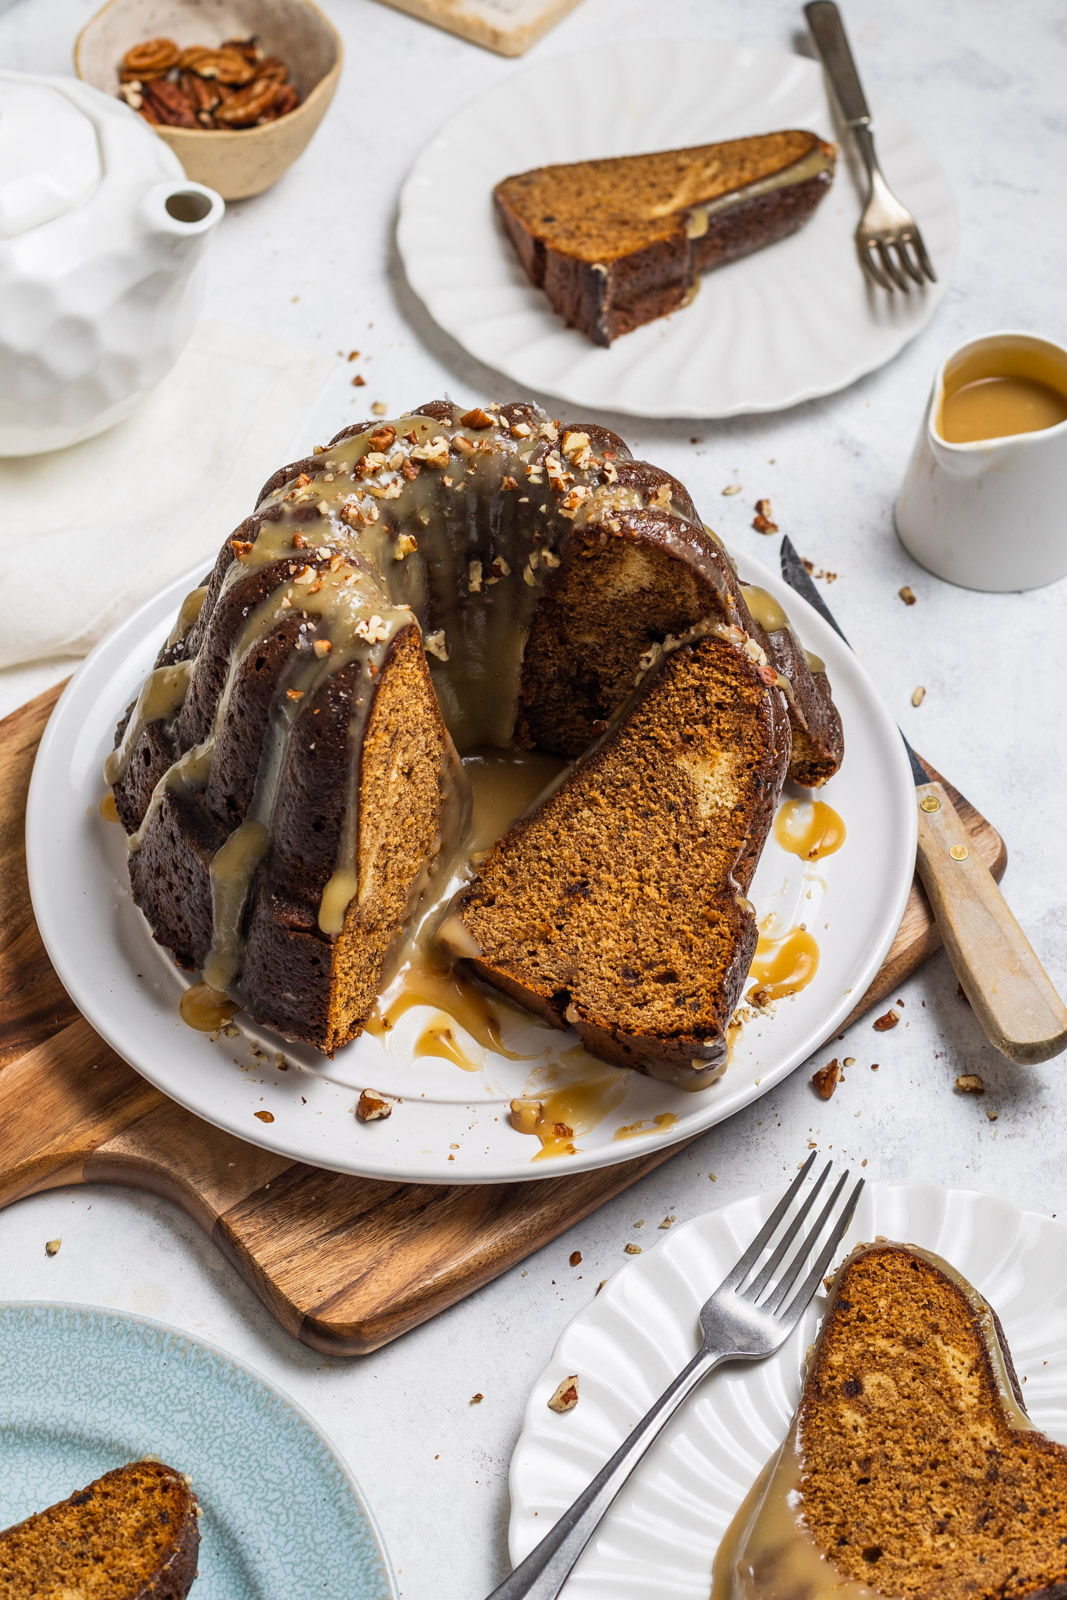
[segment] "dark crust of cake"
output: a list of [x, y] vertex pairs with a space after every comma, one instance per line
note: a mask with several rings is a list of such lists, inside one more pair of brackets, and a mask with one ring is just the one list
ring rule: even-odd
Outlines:
[[[175, 1511], [179, 1520], [166, 1558], [150, 1566], [155, 1556], [147, 1555], [142, 1580], [123, 1581], [104, 1589], [92, 1588], [105, 1600], [185, 1600], [196, 1576], [200, 1539], [196, 1498], [183, 1476], [161, 1463], [142, 1461], [111, 1471], [57, 1504], [0, 1533], [0, 1593], [18, 1600], [49, 1592], [74, 1593], [79, 1557], [96, 1575], [110, 1545], [121, 1544], [124, 1555], [135, 1561], [138, 1543], [147, 1537], [143, 1502], [150, 1493], [165, 1494], [175, 1505], [155, 1513], [158, 1524], [169, 1528]], [[137, 1500], [124, 1507], [122, 1499], [133, 1484], [140, 1492]], [[74, 1542], [81, 1535], [86, 1549], [80, 1552]]]
[[607, 347], [618, 337], [686, 305], [701, 274], [755, 252], [796, 232], [810, 217], [827, 191], [833, 169], [737, 202], [710, 216], [706, 232], [694, 240], [688, 236], [686, 221], [690, 206], [673, 215], [661, 238], [606, 262], [590, 262], [553, 246], [537, 234], [521, 210], [515, 186], [532, 173], [504, 181], [494, 189], [494, 199], [505, 228], [531, 281], [543, 290], [557, 313], [598, 345]]
[[[590, 424], [551, 425], [536, 407], [518, 403], [498, 408], [505, 428], [547, 429], [556, 440], [577, 432], [612, 469], [611, 494], [633, 495], [643, 505], [582, 522], [559, 519], [559, 494], [539, 488], [528, 513], [518, 514], [516, 493], [496, 497], [488, 510], [495, 540], [524, 534], [523, 520], [550, 506], [536, 536], [559, 549], [556, 567], [541, 563], [531, 628], [523, 663], [516, 735], [518, 741], [569, 756], [587, 748], [632, 689], [643, 654], [711, 617], [736, 629], [772, 662], [785, 651], [794, 741], [811, 745], [804, 783], [824, 782], [841, 760], [840, 724], [824, 678], [812, 677], [801, 652], [762, 631], [747, 611], [732, 564], [705, 530], [685, 489], [666, 472], [633, 460], [621, 439]], [[365, 422], [342, 430], [323, 452], [280, 469], [267, 481], [256, 510], [225, 543], [209, 577], [199, 617], [159, 656], [159, 666], [189, 665], [191, 673], [184, 701], [173, 718], [146, 722], [131, 743], [129, 763], [114, 785], [117, 813], [127, 832], [141, 831], [140, 847], [129, 856], [132, 890], [156, 937], [185, 968], [202, 967], [212, 942], [211, 864], [217, 850], [245, 818], [256, 786], [265, 731], [290, 678], [309, 615], [298, 605], [277, 617], [238, 670], [204, 788], [168, 787], [142, 830], [154, 790], [176, 760], [204, 740], [212, 729], [239, 631], [299, 564], [323, 577], [331, 563], [313, 549], [322, 521], [314, 500], [334, 447], [380, 426]], [[425, 749], [411, 757], [424, 768], [445, 736], [433, 698], [418, 626], [413, 620], [392, 636], [370, 682], [352, 662], [329, 675], [293, 723], [271, 826], [270, 850], [251, 878], [238, 997], [254, 1018], [330, 1053], [360, 1030], [364, 1018], [337, 1001], [353, 940], [367, 938], [367, 967], [355, 988], [365, 996], [380, 978], [388, 940], [377, 923], [373, 935], [347, 921], [340, 934], [323, 933], [318, 918], [320, 899], [338, 860], [345, 813], [344, 780], [354, 753], [346, 730], [359, 696], [370, 720], [382, 685], [403, 668], [426, 706]], [[635, 611], [629, 637], [616, 648], [617, 621], [608, 614], [599, 625], [607, 645], [575, 673], [568, 606], [556, 604], [571, 577], [613, 557], [636, 555], [654, 567], [664, 603]], [[307, 548], [267, 565], [244, 567], [245, 554], [284, 517], [307, 532]], [[457, 408], [438, 400], [407, 415], [432, 419], [447, 433], [460, 432]], [[430, 592], [422, 633], [455, 614], [455, 596]], [[425, 795], [418, 821], [425, 834], [432, 834], [444, 797]], [[305, 477], [309, 499], [290, 507], [290, 486]], [[361, 767], [358, 791], [362, 801], [375, 774]], [[130, 712], [120, 723], [115, 744], [121, 744]], [[486, 537], [467, 527], [464, 539]]]
[[[925, 1255], [900, 1244], [880, 1243], [857, 1250], [839, 1271], [809, 1365], [797, 1417], [802, 1489], [802, 1519], [812, 1538], [844, 1576], [900, 1600], [1062, 1600], [1067, 1594], [1067, 1448], [1038, 1431], [1014, 1427], [1005, 1405], [981, 1302]], [[998, 1316], [986, 1306], [1015, 1401], [1025, 1414], [1023, 1393]], [[896, 1419], [884, 1389], [888, 1380], [912, 1406], [913, 1435], [888, 1434]], [[908, 1371], [892, 1366], [890, 1353], [876, 1349], [880, 1329], [901, 1347], [920, 1387], [912, 1401]], [[1044, 1545], [1055, 1569], [1023, 1574], [1018, 1562]], [[861, 1426], [873, 1415], [872, 1444], [884, 1435], [883, 1458], [861, 1454], [867, 1440]], [[971, 1415], [980, 1420], [978, 1449], [966, 1433]], [[842, 1475], [848, 1480], [847, 1496], [834, 1492]], [[842, 1408], [861, 1421], [851, 1427], [841, 1417]], [[906, 1560], [901, 1551], [909, 1538], [914, 1544]], [[961, 1398], [944, 1397], [957, 1384]], [[972, 1382], [978, 1393], [963, 1399]]]

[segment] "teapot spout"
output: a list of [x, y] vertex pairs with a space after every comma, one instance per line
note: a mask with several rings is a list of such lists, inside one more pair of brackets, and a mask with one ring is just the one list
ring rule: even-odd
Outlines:
[[184, 268], [200, 253], [224, 215], [225, 203], [215, 191], [194, 181], [182, 180], [154, 184], [142, 200], [142, 214], [150, 234], [159, 249]]

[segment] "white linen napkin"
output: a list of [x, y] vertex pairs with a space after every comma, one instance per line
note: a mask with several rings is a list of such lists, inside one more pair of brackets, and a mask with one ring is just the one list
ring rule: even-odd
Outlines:
[[326, 356], [282, 346], [273, 334], [202, 322], [176, 366], [133, 417], [105, 433], [65, 450], [19, 460], [0, 458], [0, 549], [8, 592], [0, 611], [0, 668], [57, 657], [83, 656], [112, 625], [198, 559], [210, 564], [227, 533], [249, 514], [265, 477], [301, 449], [300, 427], [336, 362]]

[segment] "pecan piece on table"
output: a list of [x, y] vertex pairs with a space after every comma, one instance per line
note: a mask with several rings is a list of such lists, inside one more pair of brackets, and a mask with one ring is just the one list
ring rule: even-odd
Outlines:
[[126, 52], [121, 65], [120, 76], [124, 82], [133, 79], [148, 79], [161, 77], [178, 63], [180, 51], [177, 45], [170, 39], [161, 37], [148, 40], [131, 48]]

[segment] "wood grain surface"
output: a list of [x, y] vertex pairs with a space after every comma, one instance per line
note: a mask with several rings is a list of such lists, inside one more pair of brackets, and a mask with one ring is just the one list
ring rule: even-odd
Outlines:
[[[293, 1163], [221, 1132], [169, 1101], [109, 1049], [74, 1008], [45, 954], [30, 907], [24, 849], [24, 813], [30, 774], [41, 731], [60, 691], [56, 688], [0, 722], [0, 1205], [63, 1184], [109, 1182], [141, 1188], [181, 1206], [209, 1235], [284, 1328], [306, 1344], [332, 1354], [366, 1354], [445, 1308], [532, 1253], [675, 1153], [679, 1145], [600, 1171], [513, 1185], [461, 1186], [414, 1185], [353, 1178]], [[915, 883], [896, 939], [874, 983], [850, 1016], [850, 1022], [891, 993], [941, 942], [928, 902]], [[946, 783], [981, 858], [998, 878], [1006, 865], [1006, 850], [996, 830]]]

